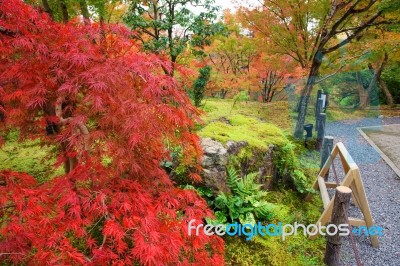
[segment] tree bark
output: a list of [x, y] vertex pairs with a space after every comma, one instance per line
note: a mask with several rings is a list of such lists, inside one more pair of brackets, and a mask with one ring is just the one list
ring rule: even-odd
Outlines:
[[87, 5], [86, 0], [79, 0], [79, 2], [81, 13], [83, 17], [85, 20], [89, 20], [90, 18], [90, 17]]
[[369, 106], [369, 102], [370, 100], [368, 91], [364, 88], [359, 72], [356, 72], [356, 79], [357, 87], [359, 94], [359, 108], [362, 109], [367, 108], [365, 107]]
[[69, 21], [69, 15], [67, 7], [65, 0], [60, 0], [59, 3], [61, 8], [62, 14], [63, 22], [66, 23]]
[[46, 13], [48, 13], [51, 18], [53, 18], [53, 13], [47, 0], [42, 0], [42, 4], [44, 9]]
[[393, 95], [392, 95], [385, 82], [383, 81], [381, 76], [384, 69], [386, 65], [388, 60], [388, 55], [385, 51], [384, 58], [381, 65], [380, 70], [379, 76], [377, 78], [378, 85], [384, 94], [386, 98], [388, 106], [389, 105], [393, 105], [394, 103]]
[[394, 105], [394, 101], [393, 96], [387, 86], [386, 82], [379, 78], [378, 80], [378, 84], [380, 88], [383, 92], [386, 98], [388, 106], [389, 105]]
[[[362, 109], [368, 107], [370, 104], [370, 96], [379, 83], [384, 68], [388, 60], [388, 54], [385, 52], [384, 58], [383, 58], [381, 63], [378, 65], [377, 70], [373, 68], [372, 64], [369, 64], [368, 66], [370, 70], [373, 74], [373, 77], [367, 89], [363, 91], [363, 86], [359, 84], [360, 100], [360, 108]], [[387, 98], [392, 98], [392, 104], [393, 102], [393, 98], [386, 86], [386, 88], [389, 94], [389, 97], [386, 95], [385, 90], [384, 88], [379, 88], [383, 90]], [[361, 84], [360, 79], [358, 74], [357, 83]]]
[[319, 72], [320, 67], [322, 63], [322, 59], [324, 55], [322, 52], [317, 52], [316, 56], [314, 57], [305, 88], [302, 90], [300, 100], [299, 107], [299, 111], [295, 130], [294, 135], [295, 138], [302, 139], [303, 137], [304, 126], [306, 117], [308, 104], [310, 95], [312, 91], [317, 76]]

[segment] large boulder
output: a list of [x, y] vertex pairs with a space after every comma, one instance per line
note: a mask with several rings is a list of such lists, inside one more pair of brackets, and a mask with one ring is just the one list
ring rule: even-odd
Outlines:
[[[201, 164], [203, 168], [202, 176], [204, 185], [210, 188], [215, 195], [221, 192], [230, 192], [227, 182], [226, 169], [228, 165], [229, 156], [234, 156], [239, 154], [242, 149], [246, 148], [249, 144], [245, 141], [228, 141], [225, 148], [223, 144], [210, 138], [202, 138], [200, 143], [204, 153]], [[274, 158], [275, 146], [271, 144], [267, 152], [257, 153], [255, 152], [250, 158], [240, 161], [241, 175], [242, 177], [252, 171], [258, 171], [259, 173], [257, 181], [266, 190], [270, 189], [278, 176], [277, 170], [274, 164]]]
[[226, 143], [227, 149], [227, 153], [228, 151], [229, 155], [235, 155], [239, 154], [240, 151], [244, 148], [248, 146], [248, 142], [244, 141], [234, 142], [236, 141], [229, 141]]

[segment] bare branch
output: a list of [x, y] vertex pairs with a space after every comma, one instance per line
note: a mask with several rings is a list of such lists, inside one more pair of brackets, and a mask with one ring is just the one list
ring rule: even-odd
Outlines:
[[11, 37], [15, 37], [16, 33], [10, 30], [6, 29], [5, 28], [0, 26], [0, 33], [7, 36]]
[[375, 21], [382, 13], [382, 11], [379, 12], [368, 20], [368, 21], [364, 23], [360, 26], [351, 34], [344, 40], [342, 41], [338, 44], [326, 49], [323, 49], [322, 53], [326, 54], [334, 51], [350, 42], [350, 41], [356, 37], [365, 29]]

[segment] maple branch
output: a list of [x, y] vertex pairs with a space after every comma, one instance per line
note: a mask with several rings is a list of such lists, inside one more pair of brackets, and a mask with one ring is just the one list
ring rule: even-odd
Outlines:
[[47, 0], [42, 0], [42, 4], [45, 12], [53, 19], [54, 18], [53, 16], [53, 12]]
[[16, 33], [8, 29], [3, 28], [5, 27], [0, 26], [0, 33], [7, 36], [11, 37], [15, 37]]
[[339, 43], [338, 44], [326, 49], [323, 49], [322, 53], [326, 54], [334, 51], [350, 42], [353, 39], [358, 36], [361, 32], [375, 21], [382, 13], [382, 11], [379, 11], [377, 14], [372, 17], [366, 22], [358, 27], [357, 30], [356, 30], [344, 40]]
[[[63, 119], [62, 108], [62, 103], [64, 102], [65, 98], [61, 96], [57, 99], [55, 109], [56, 115], [60, 120], [60, 124], [63, 125], [70, 123], [73, 119], [72, 117], [64, 118]], [[84, 138], [84, 149], [85, 151], [89, 151], [89, 132], [86, 126], [83, 122], [79, 122], [78, 121], [77, 126]]]
[[[336, 23], [335, 22], [331, 29], [331, 30], [327, 36], [333, 36], [336, 30], [347, 18], [353, 14], [354, 9], [360, 2], [360, 0], [358, 0], [348, 9]], [[331, 11], [330, 18], [327, 20], [331, 20], [338, 9], [340, 9], [344, 7], [351, 2], [347, 2], [347, 4], [342, 6], [338, 5], [334, 6]]]
[[5, 205], [0, 207], [1, 210], [9, 208], [15, 207], [15, 205]]
[[[335, 75], [347, 65], [344, 62], [341, 67], [337, 69], [334, 73], [328, 75], [317, 81], [315, 81], [315, 84], [321, 83], [323, 81], [330, 78], [331, 77]], [[362, 56], [368, 53], [369, 52], [365, 52], [361, 54], [347, 59], [346, 61], [349, 61]]]
[[361, 13], [366, 11], [369, 10], [370, 6], [371, 8], [372, 6], [376, 1], [372, 0], [370, 0], [368, 4], [368, 5], [363, 8], [357, 9], [353, 8], [352, 13]]
[[334, 72], [328, 75], [323, 78], [321, 78], [321, 79], [314, 82], [314, 84], [317, 84], [322, 82], [327, 79], [328, 79], [333, 76], [337, 74], [338, 72], [344, 68], [344, 65], [342, 66]]
[[[106, 210], [106, 212], [104, 216], [106, 220], [110, 220], [111, 219], [108, 210], [107, 212], [107, 207], [105, 203], [105, 197], [102, 197], [102, 204], [103, 206]], [[107, 239], [107, 237], [105, 234], [101, 245], [99, 249], [102, 249]]]
[[0, 253], [0, 256], [7, 255], [23, 255], [25, 254], [18, 252], [14, 252], [16, 253]]
[[[365, 26], [370, 27], [381, 25], [384, 24], [390, 24], [394, 22], [388, 21], [379, 21], [381, 22], [372, 23]], [[351, 31], [357, 30], [360, 27], [352, 27], [350, 28], [346, 28], [339, 30], [336, 31], [336, 33], [341, 33]]]

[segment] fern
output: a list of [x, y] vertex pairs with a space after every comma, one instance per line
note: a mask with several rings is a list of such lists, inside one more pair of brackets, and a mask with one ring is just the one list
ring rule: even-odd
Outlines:
[[[216, 211], [220, 215], [224, 214], [226, 218], [231, 220], [232, 222], [237, 221], [243, 224], [252, 224], [256, 223], [256, 219], [263, 221], [267, 221], [271, 219], [275, 208], [274, 204], [269, 203], [264, 199], [268, 192], [261, 190], [261, 185], [256, 183], [257, 173], [252, 173], [247, 175], [242, 178], [239, 177], [237, 171], [233, 168], [229, 168], [227, 171], [227, 184], [231, 191], [231, 194], [222, 193], [217, 196], [214, 202], [217, 209]], [[220, 216], [218, 220], [221, 220]]]
[[237, 191], [239, 182], [239, 179], [237, 171], [233, 168], [228, 168], [227, 173], [227, 184], [230, 189], [235, 192]]

